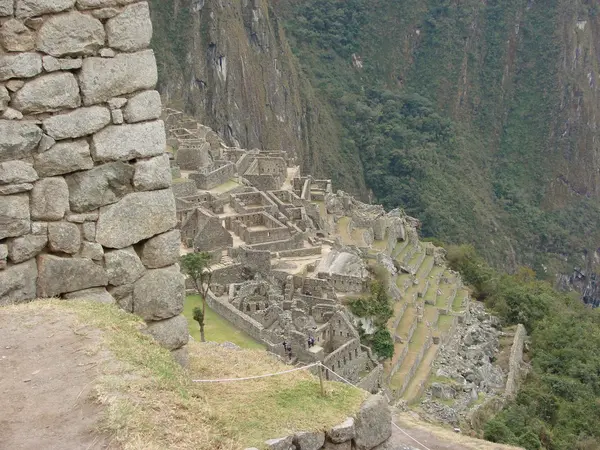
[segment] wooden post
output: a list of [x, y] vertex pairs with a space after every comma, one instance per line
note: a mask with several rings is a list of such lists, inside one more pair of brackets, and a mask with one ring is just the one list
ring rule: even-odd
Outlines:
[[318, 369], [320, 385], [321, 395], [323, 397], [325, 397], [325, 393], [323, 379], [323, 367], [321, 364], [318, 366], [319, 370]]

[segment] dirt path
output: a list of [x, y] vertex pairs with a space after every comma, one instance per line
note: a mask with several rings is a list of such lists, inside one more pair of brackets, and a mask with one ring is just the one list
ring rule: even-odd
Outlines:
[[15, 450], [94, 450], [115, 448], [106, 437], [97, 433], [96, 428], [102, 411], [90, 398], [92, 385], [98, 374], [99, 363], [107, 356], [99, 353], [100, 332], [76, 326], [73, 316], [60, 315], [50, 310], [37, 310], [34, 318], [23, 311], [14, 311], [9, 308], [0, 310], [0, 448]]

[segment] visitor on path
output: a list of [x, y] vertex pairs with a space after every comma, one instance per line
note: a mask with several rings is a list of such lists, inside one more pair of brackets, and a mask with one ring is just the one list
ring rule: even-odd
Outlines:
[[287, 342], [284, 340], [282, 344], [284, 348], [284, 352], [288, 351], [287, 350]]
[[292, 349], [291, 344], [290, 347], [289, 345], [287, 349], [288, 353], [288, 355], [290, 362], [292, 359]]

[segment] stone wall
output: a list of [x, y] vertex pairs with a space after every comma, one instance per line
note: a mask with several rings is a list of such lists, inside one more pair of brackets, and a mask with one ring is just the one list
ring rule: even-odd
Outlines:
[[114, 303], [145, 318], [149, 330], [162, 344], [173, 350], [183, 347], [188, 340], [187, 323], [183, 317], [184, 281], [176, 265], [179, 255], [180, 235], [176, 229], [175, 201], [171, 187], [171, 174], [161, 113], [160, 95], [154, 89], [157, 79], [155, 56], [149, 46], [152, 30], [147, 2], [102, 0], [0, 0], [0, 233], [0, 305], [30, 301], [39, 297], [92, 298]]
[[518, 324], [513, 341], [513, 346], [512, 344], [509, 360], [509, 371], [507, 378], [505, 389], [505, 396], [510, 399], [516, 395], [521, 377], [521, 367], [523, 363], [523, 348], [527, 335], [525, 327], [521, 324]]

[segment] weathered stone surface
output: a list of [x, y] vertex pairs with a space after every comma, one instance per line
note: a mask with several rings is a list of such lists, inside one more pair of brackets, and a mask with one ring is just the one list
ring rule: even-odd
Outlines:
[[175, 361], [183, 367], [186, 368], [189, 366], [189, 352], [186, 344], [184, 346], [178, 349], [172, 350], [171, 349], [171, 354]]
[[72, 11], [68, 13], [54, 16], [45, 21], [38, 33], [37, 40], [37, 49], [54, 57], [70, 56], [91, 55], [103, 46], [106, 37], [104, 28], [101, 22], [91, 16], [76, 11]]
[[90, 259], [84, 258], [65, 258], [53, 255], [43, 254], [38, 257], [38, 295], [41, 297], [53, 297], [65, 293], [78, 291], [93, 287], [106, 286], [108, 282], [108, 278], [105, 270]]
[[266, 447], [270, 450], [290, 450], [293, 445], [293, 436], [287, 436], [287, 437], [272, 439], [265, 441]]
[[149, 8], [147, 2], [142, 2], [128, 6], [118, 15], [108, 20], [106, 24], [106, 28], [108, 40], [108, 45], [112, 48], [123, 51], [129, 52], [141, 50], [149, 46], [152, 35], [152, 25], [150, 17]]
[[27, 192], [33, 189], [33, 184], [27, 183], [21, 183], [23, 184], [4, 185], [0, 186], [0, 195], [10, 195], [18, 193]]
[[352, 441], [348, 441], [341, 443], [334, 443], [327, 441], [322, 448], [324, 449], [322, 450], [352, 450]]
[[56, 142], [53, 138], [45, 134], [43, 134], [38, 146], [37, 150], [40, 154], [50, 149]]
[[74, 6], [76, 0], [16, 0], [16, 16], [19, 18], [23, 18], [64, 11]]
[[148, 333], [160, 344], [170, 350], [175, 350], [187, 344], [189, 338], [189, 334], [187, 320], [183, 315], [178, 315], [169, 319], [156, 322], [150, 322], [147, 329]]
[[91, 12], [93, 17], [97, 18], [98, 19], [109, 19], [119, 14], [120, 10], [117, 8], [103, 8], [99, 9], [96, 9]]
[[80, 106], [79, 87], [77, 81], [72, 73], [66, 72], [58, 72], [42, 76], [29, 82], [15, 94], [12, 102], [12, 106], [24, 113], [36, 113], [57, 111], [63, 109], [71, 109]]
[[101, 208], [97, 229], [96, 240], [105, 247], [114, 248], [123, 248], [169, 230], [176, 226], [175, 201], [171, 190], [160, 190], [158, 191], [133, 193], [126, 196], [115, 204]]
[[37, 265], [35, 260], [31, 260], [21, 264], [11, 266], [4, 270], [0, 271], [0, 306], [31, 300], [37, 298], [36, 291]]
[[139, 0], [77, 0], [77, 7], [81, 9], [86, 9], [101, 8], [108, 7], [121, 6], [128, 5]]
[[115, 298], [103, 287], [98, 288], [92, 288], [70, 293], [65, 294], [63, 298], [70, 300], [90, 301], [93, 302], [111, 304], [115, 304], [116, 302]]
[[103, 247], [99, 244], [91, 242], [83, 242], [80, 251], [79, 256], [83, 258], [87, 258], [91, 259], [95, 261], [101, 261], [104, 257]]
[[31, 193], [31, 215], [34, 220], [58, 220], [62, 219], [69, 208], [69, 193], [66, 181], [60, 177], [54, 177], [50, 178], [45, 178], [35, 183], [34, 187]]
[[296, 445], [297, 450], [318, 450], [324, 445], [325, 441], [325, 432], [299, 432], [294, 435], [293, 443]]
[[8, 255], [11, 261], [16, 264], [26, 261], [36, 256], [46, 245], [48, 241], [46, 234], [42, 235], [28, 235], [16, 238], [10, 241], [8, 245]]
[[104, 254], [105, 263], [105, 267], [109, 277], [109, 285], [116, 286], [127, 284], [131, 284], [138, 280], [145, 272], [145, 268], [133, 247], [109, 251]]
[[48, 224], [48, 232], [49, 246], [52, 251], [57, 252], [72, 254], [78, 253], [81, 245], [81, 238], [78, 226], [75, 224], [68, 222], [54, 222]]
[[0, 0], [0, 17], [5, 16], [9, 16], [13, 14], [14, 10], [14, 0]]
[[94, 222], [85, 222], [82, 227], [83, 235], [84, 239], [91, 242], [95, 241], [96, 233], [96, 223]]
[[44, 70], [48, 72], [51, 72], [59, 70], [72, 70], [81, 68], [83, 62], [81, 58], [56, 58], [52, 56], [46, 55], [42, 59]]
[[17, 123], [0, 119], [0, 136], [3, 136], [0, 140], [0, 162], [25, 158], [31, 155], [34, 151], [40, 140], [42, 135], [42, 131], [35, 123], [26, 121]]
[[87, 212], [112, 203], [116, 202], [128, 193], [133, 191], [132, 181], [135, 169], [133, 167], [122, 162], [114, 162], [95, 167], [89, 171], [79, 172], [66, 177], [66, 181], [69, 187], [71, 209], [76, 212]]
[[133, 311], [133, 284], [117, 286], [109, 286], [108, 289], [109, 293], [114, 297], [119, 307], [127, 312], [132, 313]]
[[23, 114], [19, 111], [12, 108], [8, 108], [2, 113], [2, 118], [8, 120], [20, 120], [24, 118]]
[[8, 91], [6, 87], [0, 85], [0, 111], [4, 111], [7, 107], [8, 103], [10, 100], [10, 96]]
[[354, 442], [357, 450], [369, 450], [382, 443], [390, 437], [392, 432], [391, 428], [392, 418], [390, 409], [386, 400], [382, 395], [372, 395], [362, 404], [355, 421], [356, 436]]
[[26, 52], [34, 49], [35, 43], [34, 35], [21, 21], [14, 19], [10, 19], [1, 26], [0, 31], [0, 42], [5, 50], [13, 52]]
[[162, 107], [160, 95], [157, 91], [146, 91], [132, 97], [128, 100], [127, 104], [123, 110], [124, 117], [127, 122], [131, 123], [156, 119], [160, 118], [162, 111]]
[[24, 22], [27, 27], [33, 30], [39, 30], [43, 24], [45, 20], [41, 17], [29, 17], [31, 18], [26, 18]]
[[155, 121], [153, 122], [129, 125], [112, 125], [107, 127], [94, 135], [92, 139], [92, 155], [95, 161], [101, 161], [128, 160], [136, 158], [145, 158], [160, 155], [164, 153], [166, 146], [166, 139], [163, 121]]
[[15, 92], [22, 88], [24, 86], [25, 82], [24, 80], [20, 80], [12, 79], [6, 82], [6, 88], [11, 92]]
[[79, 223], [83, 223], [87, 221], [97, 221], [99, 216], [99, 212], [98, 210], [87, 213], [76, 214], [68, 213], [66, 219], [70, 222]]
[[169, 159], [168, 155], [164, 154], [163, 155], [146, 160], [140, 160], [135, 165], [135, 174], [133, 180], [133, 184], [136, 190], [140, 191], [161, 189], [169, 187], [172, 181], [170, 167]]
[[327, 434], [328, 438], [334, 443], [340, 443], [348, 441], [354, 438], [355, 434], [355, 424], [353, 418], [348, 418], [342, 423], [338, 425], [333, 427]]
[[118, 109], [114, 109], [112, 110], [111, 111], [112, 123], [116, 125], [119, 125], [124, 123], [123, 113], [122, 110]]
[[0, 184], [7, 184], [30, 183], [35, 181], [38, 179], [38, 175], [31, 164], [20, 161], [9, 161], [0, 163]]
[[179, 257], [181, 238], [180, 230], [172, 230], [172, 231], [162, 234], [150, 239], [143, 245], [141, 253], [141, 262], [148, 268], [159, 268], [174, 264], [178, 261]]
[[100, 56], [103, 58], [113, 58], [116, 56], [116, 52], [113, 49], [109, 48], [102, 48], [99, 52]]
[[47, 231], [48, 223], [46, 222], [40, 222], [34, 221], [32, 222], [31, 223], [31, 230], [32, 234], [36, 235], [40, 235], [47, 236]]
[[118, 109], [119, 109], [126, 105], [126, 104], [128, 100], [127, 98], [120, 97], [116, 97], [111, 99], [107, 102], [109, 107], [111, 110]]
[[8, 250], [8, 248], [6, 244], [0, 244], [0, 270], [4, 270], [7, 266]]
[[0, 240], [9, 237], [17, 237], [29, 233], [30, 229], [29, 196], [26, 194], [19, 194], [15, 195], [3, 196], [0, 200]]
[[42, 73], [42, 60], [40, 55], [35, 53], [20, 53], [18, 54], [14, 54], [0, 55], [0, 81], [4, 81], [13, 78], [30, 78]]
[[43, 121], [43, 126], [45, 133], [57, 140], [71, 138], [76, 138], [95, 133], [103, 128], [111, 122], [111, 115], [107, 108], [99, 106], [91, 106], [93, 107], [80, 108], [65, 114], [55, 115]]
[[53, 176], [83, 170], [91, 169], [94, 165], [93, 160], [91, 159], [89, 146], [86, 140], [79, 140], [75, 141], [69, 141], [61, 142], [55, 145], [50, 150], [34, 156], [34, 165], [40, 176]]
[[94, 57], [84, 59], [80, 75], [80, 81], [84, 104], [89, 105], [104, 102], [114, 97], [144, 89], [152, 89], [157, 81], [157, 71], [155, 58], [152, 49], [130, 54], [120, 54], [111, 59]]
[[170, 318], [181, 313], [183, 309], [185, 290], [184, 277], [175, 265], [167, 268], [150, 270], [145, 273], [134, 285], [133, 297], [134, 313], [140, 316], [146, 320], [160, 320]]

